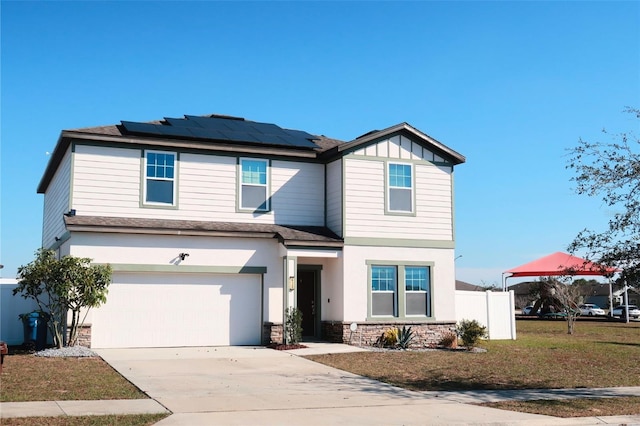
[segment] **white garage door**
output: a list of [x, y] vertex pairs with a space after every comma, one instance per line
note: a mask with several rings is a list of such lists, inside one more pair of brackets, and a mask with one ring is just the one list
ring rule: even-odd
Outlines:
[[107, 303], [99, 308], [92, 310], [92, 348], [155, 347], [249, 345], [261, 344], [261, 295], [259, 275], [231, 275], [127, 273], [114, 273], [107, 297]]

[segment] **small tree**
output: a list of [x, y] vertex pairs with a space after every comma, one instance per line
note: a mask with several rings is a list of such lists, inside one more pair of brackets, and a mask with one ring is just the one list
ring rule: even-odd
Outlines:
[[67, 314], [70, 310], [72, 316], [67, 345], [73, 345], [77, 344], [78, 330], [79, 326], [84, 322], [84, 318], [80, 322], [80, 313], [82, 308], [90, 308], [99, 306], [106, 301], [107, 288], [111, 281], [111, 267], [107, 265], [91, 265], [91, 259], [68, 256], [57, 259], [54, 250], [40, 249], [36, 252], [36, 259], [28, 264], [18, 268], [18, 285], [13, 291], [13, 296], [20, 293], [23, 298], [35, 300], [40, 310], [46, 312], [51, 316], [48, 325], [53, 337], [55, 345], [60, 349], [65, 343], [65, 333]]
[[582, 288], [584, 284], [580, 281], [568, 284], [563, 282], [569, 280], [571, 276], [567, 275], [558, 278], [550, 277], [542, 278], [532, 287], [531, 294], [537, 295], [538, 299], [534, 306], [533, 310], [536, 311], [539, 307], [541, 313], [556, 312], [562, 312], [566, 314], [567, 326], [568, 334], [573, 334], [575, 325], [575, 320], [580, 314], [579, 306], [582, 302], [584, 298]]

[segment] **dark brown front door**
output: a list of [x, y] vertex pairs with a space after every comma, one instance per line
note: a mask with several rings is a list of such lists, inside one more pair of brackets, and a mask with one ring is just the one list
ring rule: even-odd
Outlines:
[[316, 315], [317, 311], [316, 300], [316, 292], [317, 288], [316, 275], [316, 271], [312, 270], [298, 270], [297, 277], [298, 282], [297, 291], [297, 306], [302, 314], [302, 333], [303, 337], [316, 337]]

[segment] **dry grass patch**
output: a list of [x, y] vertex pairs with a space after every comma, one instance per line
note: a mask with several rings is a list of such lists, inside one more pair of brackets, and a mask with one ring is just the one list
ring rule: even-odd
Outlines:
[[517, 321], [518, 339], [514, 341], [485, 341], [479, 345], [487, 349], [487, 353], [475, 353], [444, 351], [402, 351], [366, 352], [309, 356], [309, 359], [350, 372], [416, 391], [449, 390], [518, 389], [640, 386], [640, 365], [637, 361], [640, 348], [640, 323], [581, 322], [576, 325], [576, 333], [571, 336], [566, 334], [566, 325], [564, 321]]
[[567, 418], [572, 417], [610, 416], [633, 415], [640, 415], [640, 397], [617, 397], [615, 398], [589, 398], [558, 400], [507, 401], [503, 402], [489, 403], [478, 404], [478, 405], [507, 410]]
[[129, 399], [147, 398], [147, 396], [119, 374], [100, 358], [53, 358], [37, 357], [31, 354], [12, 352], [10, 348], [10, 354], [5, 357], [4, 366], [0, 381], [1, 390], [0, 402], [70, 400]]
[[109, 426], [113, 425], [122, 426], [143, 426], [152, 425], [168, 416], [170, 414], [142, 414], [138, 415], [117, 415], [95, 416], [80, 416], [38, 417], [16, 418], [10, 418], [2, 419], [2, 424], [9, 426], [38, 426], [42, 425], [53, 426]]

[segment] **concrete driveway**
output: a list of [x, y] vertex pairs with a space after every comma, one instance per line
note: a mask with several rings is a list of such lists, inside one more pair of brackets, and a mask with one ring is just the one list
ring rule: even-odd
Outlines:
[[509, 424], [559, 424], [556, 418], [479, 407], [443, 399], [436, 395], [408, 391], [312, 362], [293, 354], [260, 347], [208, 347], [204, 348], [114, 349], [95, 350], [115, 369], [142, 390], [174, 413], [158, 425], [342, 425]]

